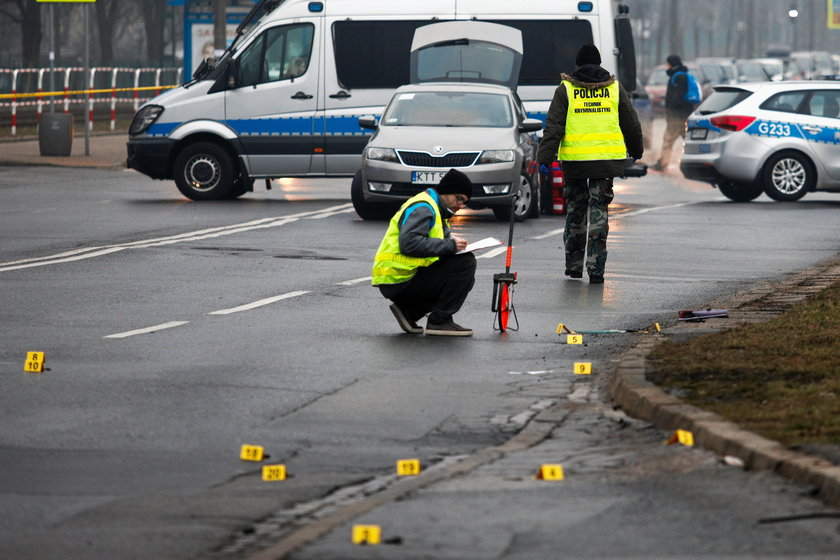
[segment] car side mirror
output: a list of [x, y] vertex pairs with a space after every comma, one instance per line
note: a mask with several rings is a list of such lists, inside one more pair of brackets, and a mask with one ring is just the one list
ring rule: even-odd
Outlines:
[[537, 119], [527, 118], [524, 119], [519, 127], [519, 131], [525, 133], [536, 132], [542, 130], [543, 126], [542, 120]]
[[366, 115], [358, 118], [358, 122], [359, 126], [364, 129], [376, 130], [378, 127], [375, 117], [370, 115]]
[[239, 85], [239, 78], [240, 68], [238, 59], [231, 59], [228, 63], [226, 68], [227, 84], [227, 89], [236, 89]]

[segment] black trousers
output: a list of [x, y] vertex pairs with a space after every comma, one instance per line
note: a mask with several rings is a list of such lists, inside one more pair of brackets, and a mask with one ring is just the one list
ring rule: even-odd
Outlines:
[[430, 313], [429, 322], [437, 324], [447, 323], [459, 311], [475, 282], [476, 260], [472, 252], [442, 257], [432, 265], [420, 268], [408, 282], [390, 285], [380, 285], [380, 291], [384, 296], [398, 305], [407, 319], [413, 322]]

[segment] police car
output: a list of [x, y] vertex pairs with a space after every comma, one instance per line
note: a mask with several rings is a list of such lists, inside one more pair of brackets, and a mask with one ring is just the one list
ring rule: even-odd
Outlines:
[[688, 119], [684, 154], [679, 167], [686, 178], [712, 183], [729, 199], [740, 202], [752, 201], [763, 192], [776, 201], [796, 201], [812, 190], [840, 192], [840, 81], [788, 81], [739, 84], [735, 86], [718, 86]]

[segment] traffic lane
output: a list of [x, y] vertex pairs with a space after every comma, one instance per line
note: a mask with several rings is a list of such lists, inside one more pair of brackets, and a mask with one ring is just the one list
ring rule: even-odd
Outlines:
[[327, 206], [349, 202], [349, 179], [285, 179], [273, 181], [274, 187], [270, 192], [260, 188], [234, 201], [196, 202], [184, 198], [170, 181], [154, 181], [132, 170], [118, 171], [67, 168], [58, 172], [53, 168], [0, 166], [0, 188], [5, 202], [0, 209], [0, 238], [4, 239], [0, 260], [8, 261], [38, 256], [42, 250], [56, 253], [89, 245], [103, 245], [136, 240], [138, 235], [157, 236], [173, 235], [203, 225], [221, 226]]

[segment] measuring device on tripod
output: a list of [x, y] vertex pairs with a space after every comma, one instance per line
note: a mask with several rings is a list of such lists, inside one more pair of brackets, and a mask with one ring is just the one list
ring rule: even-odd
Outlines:
[[[491, 308], [496, 314], [494, 325], [494, 329], [503, 333], [509, 330], [515, 331], [519, 329], [519, 325], [512, 299], [513, 287], [517, 282], [517, 272], [510, 273], [512, 254], [512, 241], [514, 228], [515, 204], [520, 195], [514, 194], [511, 201], [509, 234], [504, 273], [494, 274], [493, 279], [494, 284]], [[512, 314], [515, 327], [509, 326], [509, 319]]]

